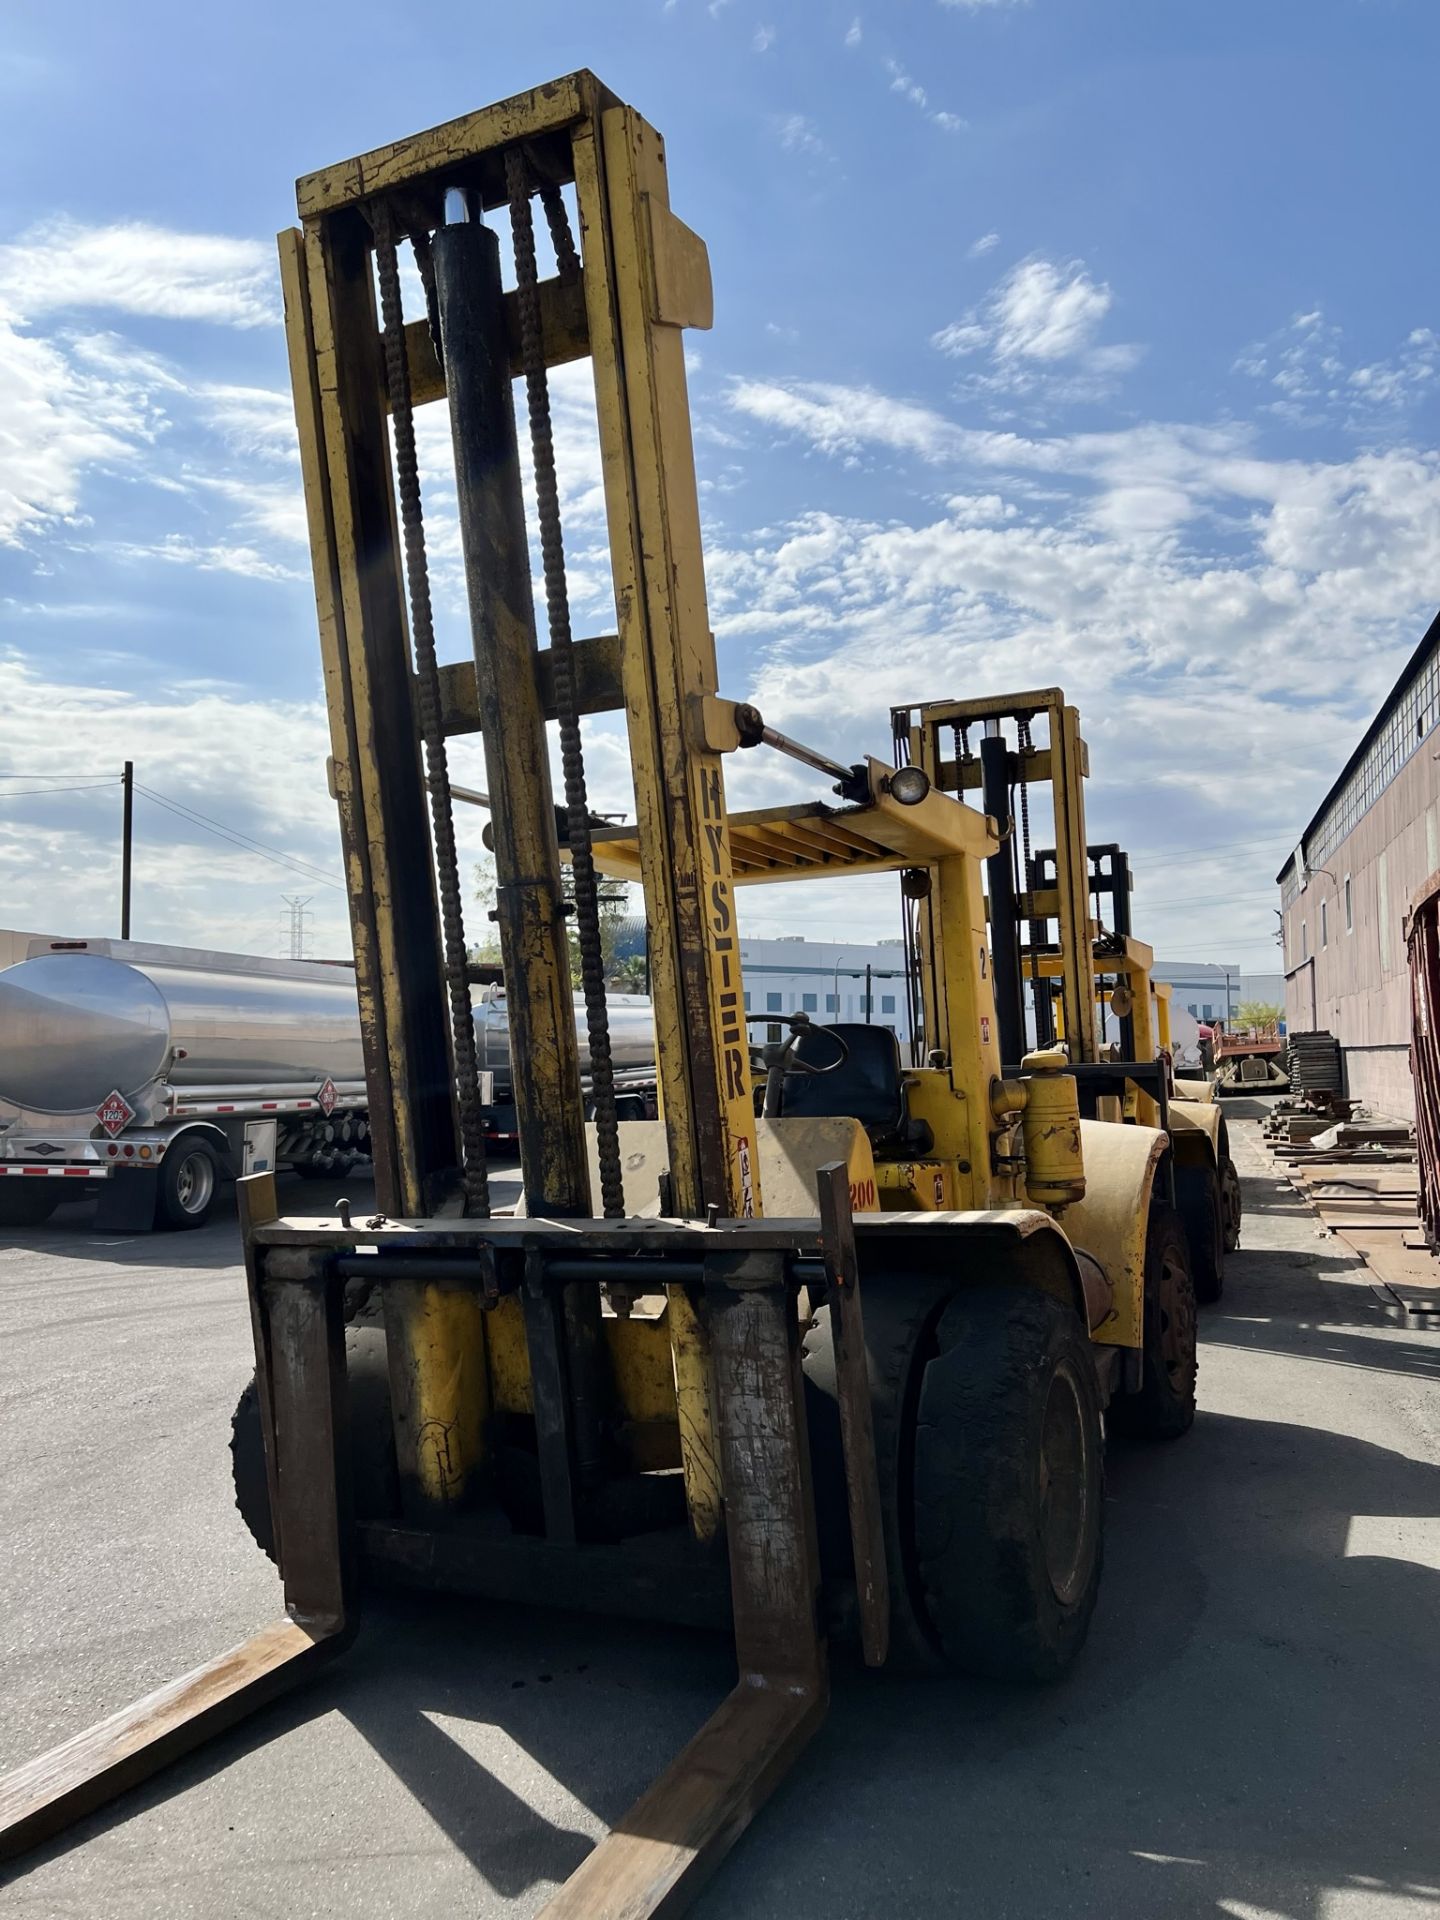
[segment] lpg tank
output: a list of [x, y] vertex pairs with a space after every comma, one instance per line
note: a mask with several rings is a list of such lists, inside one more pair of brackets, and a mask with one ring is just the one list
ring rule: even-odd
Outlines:
[[[648, 996], [613, 992], [607, 994], [613, 1066], [617, 1073], [654, 1069], [656, 1055], [653, 1007]], [[508, 1098], [511, 1090], [510, 1040], [504, 987], [488, 988], [483, 999], [475, 1007], [478, 1066], [495, 1073], [497, 1098]], [[574, 1003], [582, 1074], [589, 1073], [589, 1053], [583, 995], [576, 993]]]
[[0, 973], [0, 1098], [26, 1109], [54, 1113], [90, 1112], [114, 1089], [130, 1098], [161, 1075], [175, 1086], [228, 1087], [363, 1079], [364, 1073], [354, 978], [345, 969], [119, 943], [88, 943], [85, 950], [40, 952]]

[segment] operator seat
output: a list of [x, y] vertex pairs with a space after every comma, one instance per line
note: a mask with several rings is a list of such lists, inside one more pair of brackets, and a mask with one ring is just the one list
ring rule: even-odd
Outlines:
[[[886, 1026], [858, 1023], [837, 1023], [808, 1029], [797, 1039], [795, 1059], [819, 1072], [787, 1074], [783, 1086], [781, 1112], [784, 1117], [853, 1118], [862, 1125], [877, 1155], [925, 1154], [934, 1143], [929, 1124], [910, 1118], [898, 1037]], [[848, 1056], [829, 1072], [837, 1050], [830, 1035], [837, 1036], [849, 1049]]]

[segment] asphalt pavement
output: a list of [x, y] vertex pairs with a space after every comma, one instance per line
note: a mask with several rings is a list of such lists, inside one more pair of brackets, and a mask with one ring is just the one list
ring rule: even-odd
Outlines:
[[[1183, 1442], [1109, 1452], [1105, 1588], [1088, 1647], [1063, 1685], [1031, 1693], [886, 1680], [838, 1659], [828, 1722], [693, 1911], [712, 1920], [979, 1915], [986, 1920], [1224, 1915], [1240, 1920], [1411, 1920], [1440, 1911], [1436, 1741], [1440, 1663], [1440, 1336], [1386, 1325], [1361, 1270], [1268, 1168], [1245, 1108], [1231, 1109], [1248, 1218], [1222, 1303], [1203, 1312], [1199, 1417]], [[421, 1597], [370, 1603], [359, 1644], [327, 1674], [16, 1867], [0, 1883], [3, 1914], [182, 1920], [281, 1915], [347, 1920], [532, 1914], [722, 1698], [734, 1673], [727, 1644], [695, 1634]], [[230, 1413], [252, 1365], [233, 1209], [200, 1233], [139, 1239], [95, 1234], [82, 1207], [0, 1243], [0, 1768], [23, 1761], [278, 1617], [278, 1581], [234, 1512], [227, 1447]], [[295, 1185], [286, 1208], [318, 1213], [333, 1195]]]

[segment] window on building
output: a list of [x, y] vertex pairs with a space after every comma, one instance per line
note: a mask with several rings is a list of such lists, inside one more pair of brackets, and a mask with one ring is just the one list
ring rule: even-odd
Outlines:
[[1353, 932], [1353, 900], [1351, 876], [1346, 874], [1343, 881], [1343, 894], [1345, 925], [1345, 929], [1347, 933]]
[[1202, 1008], [1202, 1017], [1208, 1023], [1213, 1017], [1213, 1003], [1203, 1003]]
[[1328, 901], [1322, 900], [1320, 904], [1319, 922], [1320, 926], [1320, 943], [1322, 950], [1328, 947]]
[[825, 1009], [826, 1013], [839, 1014], [839, 995], [829, 992], [825, 997]]
[[896, 1009], [895, 995], [881, 995], [881, 1014], [893, 1014]]
[[744, 994], [744, 1006], [746, 1011], [751, 1010], [751, 993], [747, 990]]
[[767, 1025], [766, 1032], [767, 1041], [778, 1042], [782, 1037], [782, 1027], [778, 1024]]
[[803, 993], [801, 997], [801, 1006], [803, 1011], [810, 1012], [816, 1011], [818, 1006], [817, 995], [813, 993]]
[[782, 995], [778, 992], [768, 992], [766, 998], [766, 1011], [782, 1011]]
[[1198, 1019], [1199, 1015], [1199, 1008], [1198, 1003], [1188, 1003], [1187, 1009], [1190, 1015]]

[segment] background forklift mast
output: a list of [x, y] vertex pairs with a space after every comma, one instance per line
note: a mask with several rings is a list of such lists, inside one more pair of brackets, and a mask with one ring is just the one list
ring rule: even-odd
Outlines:
[[[1062, 1042], [1079, 1088], [1081, 1113], [1095, 1119], [1161, 1128], [1171, 1140], [1170, 1195], [1186, 1223], [1197, 1299], [1214, 1301], [1223, 1289], [1223, 1253], [1239, 1245], [1240, 1195], [1225, 1123], [1207, 1088], [1175, 1082], [1170, 1050], [1168, 991], [1152, 981], [1153, 950], [1132, 932], [1130, 859], [1118, 844], [1087, 841], [1084, 789], [1090, 762], [1077, 711], [1055, 688], [895, 709], [892, 728], [944, 791], [976, 794], [1000, 827], [1003, 844], [987, 863], [986, 915], [994, 964], [994, 987], [1002, 1050], [1007, 1060], [1018, 1058], [1031, 1026], [1038, 1046]], [[1039, 832], [1048, 832], [1054, 844], [1038, 845]]]

